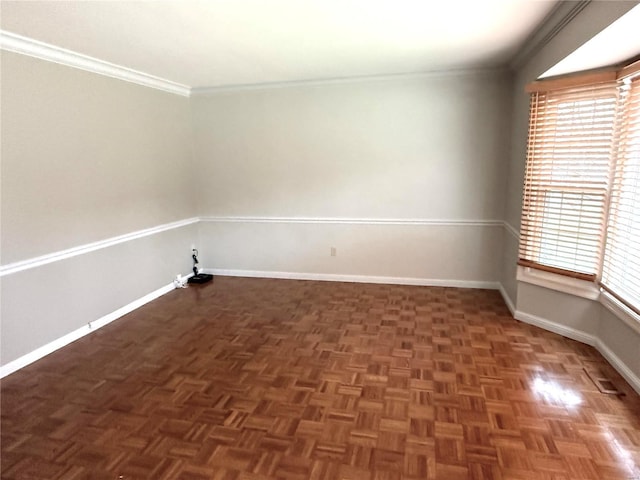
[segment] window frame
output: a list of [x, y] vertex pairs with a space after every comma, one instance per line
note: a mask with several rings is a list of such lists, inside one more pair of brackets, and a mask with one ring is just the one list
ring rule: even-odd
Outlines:
[[[640, 211], [635, 211], [636, 204], [640, 208], [640, 192], [627, 188], [631, 185], [640, 187], [640, 74], [621, 78], [620, 88], [623, 98], [621, 104], [616, 127], [617, 133], [615, 149], [615, 164], [612, 168], [606, 235], [603, 242], [604, 248], [601, 268], [600, 287], [640, 317], [640, 296], [635, 289], [623, 284], [632, 281], [634, 287], [640, 288], [640, 253], [630, 249], [634, 235], [640, 231]], [[623, 271], [622, 278], [617, 280], [611, 278], [611, 284], [606, 279], [619, 267], [621, 263], [631, 264], [635, 266], [629, 272]], [[618, 236], [620, 231], [626, 231], [626, 235]], [[612, 253], [622, 254], [622, 259]], [[617, 251], [621, 246], [623, 251]], [[637, 156], [631, 152], [637, 152]]]
[[[595, 275], [590, 275], [586, 278], [577, 272], [567, 271], [559, 268], [549, 267], [520, 259], [523, 246], [523, 234], [520, 235], [517, 274], [517, 280], [593, 300], [597, 300], [636, 332], [640, 333], [640, 305], [628, 304], [602, 282], [607, 244], [607, 226], [610, 219], [610, 206], [613, 188], [613, 180], [616, 173], [617, 137], [620, 133], [618, 124], [624, 113], [626, 106], [617, 101], [613, 127], [613, 134], [609, 164], [609, 173], [606, 183], [604, 220], [599, 242], [599, 249]], [[640, 83], [640, 60], [620, 68], [604, 70], [533, 82], [526, 86], [526, 91], [530, 94], [581, 87], [596, 83], [616, 82], [618, 91], [620, 91], [621, 80], [632, 78]], [[523, 207], [522, 216], [524, 219], [528, 176], [529, 161], [531, 144], [528, 139], [527, 162], [523, 192]], [[530, 111], [529, 126], [529, 137], [531, 135], [533, 107]]]
[[[588, 281], [596, 281], [601, 268], [610, 184], [609, 178], [612, 161], [612, 150], [618, 96], [615, 76], [608, 72], [603, 75], [588, 75], [575, 79], [573, 83], [555, 80], [536, 82], [527, 89], [531, 94], [531, 100], [527, 156], [524, 183], [521, 222], [521, 240], [519, 246], [519, 265]], [[574, 122], [582, 122], [586, 118], [592, 121], [586, 124], [587, 133], [601, 133], [602, 127], [598, 118], [603, 111], [609, 124], [606, 140], [590, 140], [583, 146], [572, 145], [570, 132], [574, 129]], [[593, 165], [602, 170], [603, 174], [584, 182], [577, 182], [570, 175], [585, 174], [589, 169], [584, 166], [573, 168], [570, 161], [562, 160], [563, 155], [598, 155], [602, 158]], [[545, 234], [552, 234], [553, 240], [548, 244], [558, 252], [564, 247], [574, 245], [576, 250], [573, 254], [550, 255], [556, 262], [543, 262], [541, 258], [544, 246], [543, 238]], [[583, 203], [590, 202], [589, 196], [594, 197], [597, 214], [587, 208], [564, 208], [564, 200]], [[579, 250], [586, 245], [592, 244], [596, 249], [588, 265], [580, 265]], [[549, 220], [554, 215], [573, 221], [577, 224], [573, 231]], [[554, 169], [563, 164], [567, 172], [567, 179], [554, 178]], [[544, 207], [550, 194], [556, 197], [548, 207]], [[581, 113], [579, 103], [586, 103], [586, 111]], [[560, 111], [566, 103], [569, 112], [565, 115]], [[600, 101], [607, 106], [601, 112], [598, 105]], [[586, 243], [582, 244], [577, 241], [581, 236]], [[558, 137], [563, 137], [570, 142], [564, 143]], [[594, 81], [593, 86], [584, 80]], [[566, 263], [562, 262], [573, 261], [573, 266]], [[607, 149], [605, 154], [601, 153], [603, 148]], [[568, 241], [575, 236], [575, 242]], [[583, 218], [583, 212], [588, 214]]]

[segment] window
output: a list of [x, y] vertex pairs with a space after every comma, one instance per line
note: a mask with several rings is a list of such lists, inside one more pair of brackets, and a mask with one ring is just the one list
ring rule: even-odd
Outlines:
[[521, 264], [590, 280], [595, 279], [601, 255], [601, 240], [604, 230], [613, 129], [617, 99], [615, 79], [601, 84], [532, 94], [527, 166], [525, 180], [520, 252]]
[[527, 159], [524, 187], [519, 258], [520, 265], [591, 281], [601, 281], [602, 288], [640, 314], [640, 68], [634, 64], [620, 72], [610, 71], [557, 80], [546, 80], [530, 84], [531, 104]]
[[617, 146], [615, 154], [616, 158], [607, 228], [606, 245], [601, 286], [640, 315], [640, 75], [634, 79], [624, 82], [621, 88], [622, 110], [618, 127]]

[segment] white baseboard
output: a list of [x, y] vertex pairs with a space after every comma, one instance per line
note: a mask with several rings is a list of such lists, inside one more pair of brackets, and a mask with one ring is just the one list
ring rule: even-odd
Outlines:
[[502, 283], [499, 283], [499, 287], [498, 288], [512, 316], [516, 317], [515, 316], [516, 309], [514, 304], [507, 292]]
[[[127, 314], [176, 288], [173, 282], [172, 282], [100, 318], [90, 322], [86, 325], [75, 330], [43, 346], [4, 365], [0, 366], [0, 378], [3, 378], [61, 348], [89, 334]], [[182, 277], [187, 278], [193, 276], [193, 272], [190, 274]]]
[[514, 316], [516, 319], [566, 337], [586, 344], [592, 346], [596, 347], [597, 338], [591, 335], [576, 329], [562, 325], [556, 323], [544, 318], [524, 312], [516, 310]]
[[544, 329], [592, 346], [598, 350], [603, 356], [630, 385], [640, 395], [640, 378], [605, 344], [597, 337], [586, 333], [551, 321], [543, 318], [520, 311], [516, 311], [514, 317], [524, 322]]
[[306, 280], [363, 283], [386, 284], [447, 287], [468, 288], [491, 289], [497, 290], [499, 287], [499, 282], [463, 280], [448, 280], [407, 277], [377, 276], [336, 274], [307, 273], [303, 272], [262, 271], [248, 270], [226, 269], [204, 269], [203, 272], [215, 275], [226, 276], [283, 279]]

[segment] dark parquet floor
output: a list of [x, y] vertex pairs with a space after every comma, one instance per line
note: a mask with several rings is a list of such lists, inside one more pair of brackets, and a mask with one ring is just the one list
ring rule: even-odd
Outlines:
[[[217, 277], [213, 284], [174, 291], [1, 381], [1, 478], [6, 479], [180, 479], [263, 480], [271, 479], [454, 480], [615, 480], [640, 479], [640, 398], [593, 348], [514, 320], [497, 291], [464, 289]], [[601, 394], [586, 372], [611, 379], [625, 396]]]

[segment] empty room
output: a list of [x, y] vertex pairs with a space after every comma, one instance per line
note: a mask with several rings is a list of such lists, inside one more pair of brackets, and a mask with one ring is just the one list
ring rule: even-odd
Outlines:
[[294, 0], [0, 1], [0, 479], [433, 480], [640, 480], [640, 15], [640, 1], [464, 0], [457, 2], [406, 0]]

